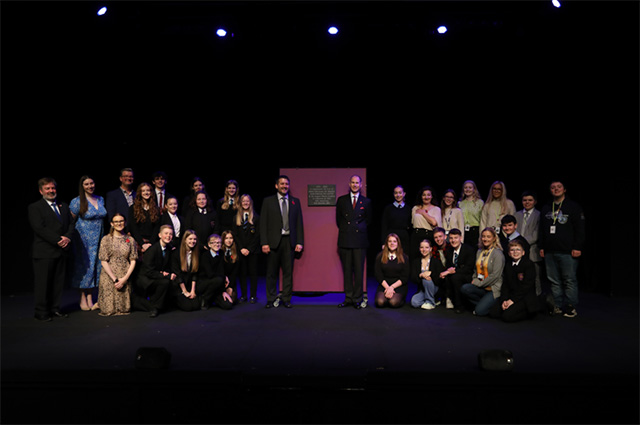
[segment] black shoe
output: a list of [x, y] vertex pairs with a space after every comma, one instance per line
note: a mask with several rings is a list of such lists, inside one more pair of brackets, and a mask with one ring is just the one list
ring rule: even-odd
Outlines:
[[60, 311], [54, 311], [51, 313], [53, 317], [62, 318], [68, 318], [68, 314], [64, 313]]
[[354, 304], [350, 302], [346, 302], [346, 301], [342, 303], [337, 306], [338, 308], [342, 308], [347, 307], [352, 305]]
[[283, 302], [284, 307], [290, 309], [294, 306], [290, 303], [292, 302]]
[[34, 319], [43, 322], [48, 322], [52, 321], [52, 320], [51, 316], [47, 315], [40, 315], [36, 314], [35, 316], [34, 314]]
[[272, 302], [267, 302], [265, 306], [266, 310], [267, 309], [275, 308], [275, 307]]
[[250, 303], [253, 304], [255, 304], [257, 302], [257, 298], [255, 297], [251, 297], [250, 299]]
[[159, 313], [158, 310], [155, 309], [150, 311], [149, 316], [150, 318], [154, 318], [158, 316]]

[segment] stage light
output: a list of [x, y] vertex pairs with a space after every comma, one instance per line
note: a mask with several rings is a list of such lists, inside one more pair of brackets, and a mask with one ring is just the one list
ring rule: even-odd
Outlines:
[[98, 16], [102, 16], [106, 14], [107, 10], [107, 9], [106, 5], [105, 7], [100, 8], [97, 13]]
[[332, 25], [329, 29], [328, 27], [328, 33], [332, 35], [336, 35], [339, 31], [337, 27], [333, 26]]
[[561, 6], [561, 4], [559, 0], [552, 0], [552, 5], [557, 8], [560, 8]]
[[226, 29], [220, 28], [216, 31], [217, 36], [222, 38], [225, 37], [226, 37], [227, 33]]
[[444, 26], [440, 26], [437, 28], [437, 32], [440, 34], [444, 34], [448, 31], [447, 27], [443, 25]]

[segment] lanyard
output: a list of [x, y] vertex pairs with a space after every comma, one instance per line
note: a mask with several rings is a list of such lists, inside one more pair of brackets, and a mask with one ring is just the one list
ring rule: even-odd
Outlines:
[[552, 203], [552, 209], [553, 225], [555, 225], [558, 217], [558, 215], [561, 211], [561, 206], [562, 208], [563, 200], [559, 205], [557, 213], [555, 210], [555, 203]]

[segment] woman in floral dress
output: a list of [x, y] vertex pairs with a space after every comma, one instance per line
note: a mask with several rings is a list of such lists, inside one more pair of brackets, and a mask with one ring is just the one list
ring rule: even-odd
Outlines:
[[94, 308], [92, 296], [94, 288], [98, 285], [101, 267], [98, 257], [98, 249], [103, 233], [103, 220], [107, 215], [103, 197], [95, 195], [95, 181], [90, 177], [86, 175], [80, 178], [79, 189], [79, 196], [73, 199], [70, 204], [70, 210], [76, 220], [73, 247], [74, 259], [71, 286], [80, 290], [80, 308], [85, 311]]
[[112, 219], [110, 233], [103, 238], [100, 245], [99, 256], [102, 266], [102, 272], [100, 277], [98, 303], [101, 315], [105, 316], [129, 314], [131, 309], [131, 284], [129, 280], [135, 267], [138, 256], [137, 247], [134, 239], [123, 232], [127, 223], [123, 215], [116, 213]]

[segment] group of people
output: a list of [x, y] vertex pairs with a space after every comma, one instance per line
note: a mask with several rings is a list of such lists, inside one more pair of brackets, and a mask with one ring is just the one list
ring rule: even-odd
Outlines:
[[[44, 321], [68, 315], [59, 309], [68, 261], [71, 257], [71, 286], [78, 289], [80, 310], [99, 310], [105, 316], [129, 314], [131, 310], [144, 310], [153, 318], [172, 304], [180, 310], [191, 311], [217, 306], [225, 310], [240, 302], [257, 303], [257, 267], [259, 254], [266, 254], [266, 308], [292, 307], [293, 271], [296, 256], [304, 250], [304, 229], [301, 202], [289, 193], [290, 181], [287, 176], [277, 176], [274, 194], [264, 199], [259, 214], [248, 194], [240, 195], [238, 182], [229, 180], [223, 197], [214, 202], [208, 194], [201, 179], [195, 177], [179, 211], [177, 198], [166, 191], [167, 176], [162, 172], [154, 173], [150, 182], [133, 187], [133, 169], [120, 170], [120, 187], [107, 193], [106, 200], [95, 194], [95, 180], [85, 175], [79, 181], [79, 195], [68, 204], [58, 200], [55, 179], [42, 177], [37, 184], [42, 198], [29, 206], [28, 215], [34, 234], [33, 246], [35, 318]], [[550, 184], [554, 202], [539, 213], [535, 194], [526, 191], [522, 197], [523, 209], [519, 212], [507, 197], [504, 182], [494, 182], [489, 198], [483, 202], [473, 181], [466, 181], [459, 200], [453, 190], [446, 191], [438, 207], [433, 189], [423, 188], [414, 206], [407, 205], [403, 187], [394, 188], [394, 202], [385, 208], [382, 217], [382, 249], [375, 259], [376, 307], [402, 307], [406, 302], [409, 282], [416, 282], [418, 290], [411, 298], [411, 307], [431, 310], [440, 302], [459, 313], [469, 307], [474, 313], [513, 321], [531, 317], [540, 309], [540, 265], [543, 260], [552, 288], [554, 311], [574, 318], [577, 301], [576, 267], [584, 242], [584, 216], [579, 206], [567, 198], [561, 181]], [[362, 179], [356, 174], [349, 179], [349, 193], [338, 198], [335, 205], [339, 255], [342, 266], [345, 299], [338, 307], [363, 308], [364, 266], [369, 243], [368, 229], [373, 217], [371, 200], [361, 193]], [[282, 272], [282, 292], [277, 289]], [[98, 299], [92, 299], [97, 286]], [[105, 222], [110, 230], [104, 235]]]

